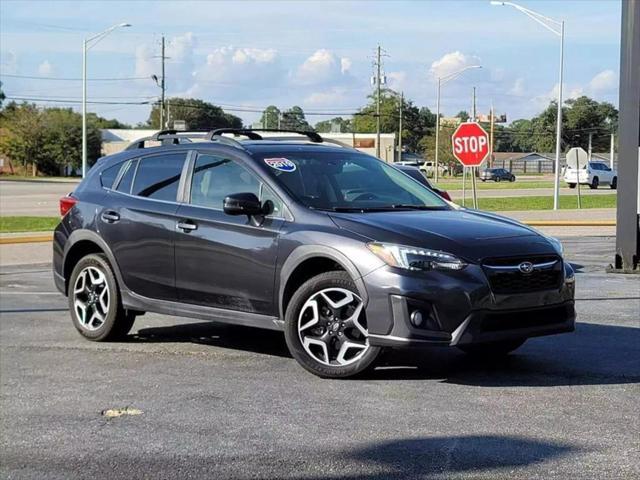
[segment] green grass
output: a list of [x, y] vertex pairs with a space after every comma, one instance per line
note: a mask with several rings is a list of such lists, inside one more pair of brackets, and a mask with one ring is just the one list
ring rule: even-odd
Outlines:
[[[534, 180], [509, 182], [504, 181], [500, 182], [486, 181], [488, 182], [482, 182], [478, 180], [477, 183], [477, 187], [479, 190], [508, 189], [524, 189], [547, 188], [553, 188], [554, 184], [553, 181], [546, 181], [542, 180], [538, 181]], [[462, 180], [445, 180], [438, 182], [437, 186], [446, 190], [462, 190]], [[467, 189], [471, 190], [471, 182], [469, 178], [467, 181]], [[562, 183], [561, 186], [567, 186]]]
[[49, 231], [53, 230], [60, 221], [60, 217], [18, 216], [4, 216], [0, 218], [0, 233], [29, 232]]
[[[490, 211], [506, 211], [529, 210], [549, 210], [553, 208], [553, 200], [552, 196], [528, 196], [526, 197], [479, 198], [478, 203], [479, 209]], [[581, 198], [581, 206], [583, 209], [596, 208], [616, 208], [616, 194], [606, 195], [583, 195]], [[560, 196], [560, 209], [578, 209], [576, 196]], [[470, 207], [473, 203], [471, 199], [467, 199], [466, 206]]]

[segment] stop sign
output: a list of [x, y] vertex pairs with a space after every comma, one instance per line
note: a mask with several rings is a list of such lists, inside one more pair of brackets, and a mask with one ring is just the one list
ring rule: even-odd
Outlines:
[[478, 166], [481, 164], [489, 153], [488, 136], [487, 132], [477, 123], [473, 122], [466, 122], [459, 125], [452, 136], [453, 155], [465, 166], [469, 167]]

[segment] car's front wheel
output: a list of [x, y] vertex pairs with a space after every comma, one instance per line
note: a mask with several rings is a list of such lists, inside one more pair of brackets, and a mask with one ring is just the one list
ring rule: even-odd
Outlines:
[[569, 188], [572, 189], [576, 188], [576, 185], [578, 184], [574, 183], [568, 183]]
[[103, 341], [115, 339], [126, 335], [130, 330], [135, 320], [135, 314], [124, 309], [121, 304], [118, 286], [114, 273], [106, 257], [101, 254], [91, 254], [84, 257], [78, 262], [73, 270], [69, 281], [68, 292], [69, 308], [74, 325], [81, 335], [92, 341]]
[[285, 316], [285, 336], [288, 347], [293, 356], [304, 368], [318, 376], [326, 378], [345, 378], [359, 374], [372, 365], [382, 349], [369, 345], [368, 330], [363, 301], [354, 283], [348, 274], [342, 271], [330, 271], [312, 278], [306, 282], [296, 291], [288, 305]]
[[500, 182], [501, 181], [501, 177], [497, 176], [496, 178], [495, 176], [495, 181], [498, 182]]
[[599, 184], [599, 180], [598, 177], [594, 177], [590, 185], [590, 189], [598, 189]]
[[490, 358], [501, 357], [507, 355], [521, 346], [525, 343], [526, 339], [516, 339], [514, 340], [509, 340], [493, 342], [482, 343], [463, 345], [459, 345], [458, 348], [466, 353], [474, 356]]
[[617, 177], [613, 177], [612, 182], [611, 180], [610, 188], [615, 190], [616, 188], [617, 190]]

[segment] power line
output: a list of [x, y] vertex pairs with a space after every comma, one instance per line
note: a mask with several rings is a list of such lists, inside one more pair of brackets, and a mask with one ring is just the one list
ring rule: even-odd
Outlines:
[[[82, 81], [82, 78], [72, 78], [56, 77], [34, 76], [7, 74], [2, 73], [0, 77], [16, 78], [21, 79], [47, 80], [62, 81]], [[125, 77], [103, 78], [87, 78], [87, 81], [120, 81], [143, 80], [147, 80], [151, 79], [151, 76], [147, 76], [143, 77]]]

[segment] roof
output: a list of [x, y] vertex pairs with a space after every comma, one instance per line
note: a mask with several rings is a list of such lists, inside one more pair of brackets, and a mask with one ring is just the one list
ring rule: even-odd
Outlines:
[[494, 159], [499, 161], [503, 161], [534, 160], [539, 160], [540, 158], [549, 160], [553, 160], [555, 156], [550, 156], [549, 154], [534, 152], [494, 152]]

